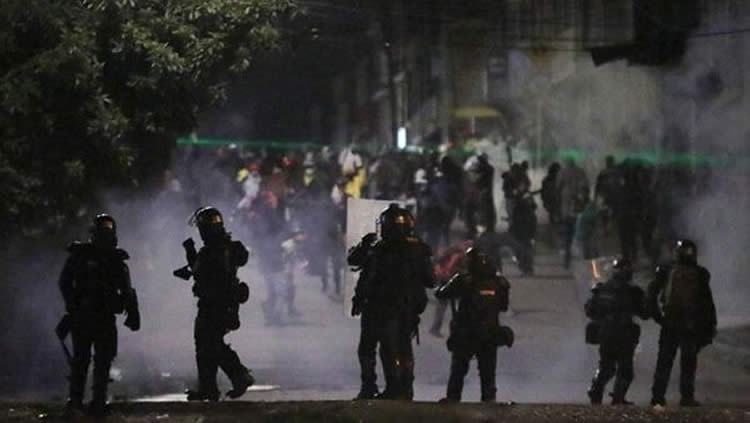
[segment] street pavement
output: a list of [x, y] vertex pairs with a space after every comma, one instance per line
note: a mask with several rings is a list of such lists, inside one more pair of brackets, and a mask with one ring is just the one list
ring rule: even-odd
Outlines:
[[[505, 263], [506, 273], [512, 284], [511, 297], [512, 312], [501, 317], [501, 321], [514, 329], [516, 340], [512, 348], [499, 348], [497, 376], [499, 400], [521, 403], [583, 403], [587, 401], [585, 392], [597, 363], [597, 348], [585, 345], [583, 305], [592, 282], [590, 261], [576, 260], [570, 271], [562, 269], [559, 251], [538, 244], [535, 276], [523, 278], [512, 262]], [[266, 297], [264, 286], [252, 265], [240, 275], [250, 281], [253, 291], [252, 300], [242, 308], [243, 328], [227, 337], [248, 366], [252, 368], [261, 388], [248, 392], [240, 401], [338, 400], [354, 398], [359, 388], [359, 370], [356, 353], [360, 322], [348, 316], [344, 300], [321, 292], [320, 281], [306, 275], [301, 267], [296, 272], [297, 306], [303, 315], [281, 326], [265, 327], [259, 303]], [[722, 359], [722, 353], [713, 345], [700, 353], [697, 383], [697, 398], [709, 404], [750, 404], [750, 378], [746, 368]], [[415, 345], [416, 370], [415, 400], [436, 401], [444, 395], [449, 372], [450, 357], [444, 339], [429, 334], [436, 303], [432, 301], [422, 318], [419, 345]], [[643, 333], [635, 361], [635, 379], [628, 398], [639, 404], [647, 404], [650, 398], [650, 386], [656, 359], [658, 328], [654, 321], [642, 322]], [[123, 397], [144, 396], [150, 399], [175, 399], [161, 394], [175, 394], [190, 381], [192, 369], [168, 375], [163, 384], [150, 385], [147, 393], [126, 389], [118, 390]], [[473, 363], [465, 384], [464, 401], [479, 401], [478, 373]], [[675, 364], [667, 400], [673, 404], [678, 401], [679, 358]], [[189, 348], [175, 352], [170, 361], [192, 362], [192, 352]], [[443, 325], [443, 334], [448, 335], [449, 310]], [[183, 337], [191, 339], [191, 328], [186, 324]], [[647, 283], [647, 275], [639, 275], [639, 284]]]
[[[266, 297], [266, 288], [253, 260], [240, 271], [240, 278], [250, 283], [251, 298], [241, 309], [242, 328], [226, 337], [246, 365], [252, 369], [258, 384], [237, 401], [293, 401], [350, 400], [359, 391], [359, 367], [356, 354], [360, 321], [350, 317], [343, 298], [322, 292], [320, 280], [307, 275], [301, 265], [296, 270], [296, 303], [302, 317], [289, 319], [281, 326], [265, 326], [260, 304]], [[581, 404], [587, 401], [585, 392], [597, 363], [597, 349], [584, 344], [585, 319], [583, 305], [591, 285], [591, 262], [575, 260], [571, 270], [562, 269], [560, 252], [540, 241], [537, 247], [535, 276], [524, 278], [509, 259], [504, 266], [511, 285], [511, 313], [500, 317], [503, 323], [512, 327], [515, 333], [515, 343], [512, 348], [499, 348], [497, 374], [498, 400], [520, 403], [554, 403]], [[184, 399], [183, 390], [195, 384], [195, 369], [192, 323], [196, 308], [187, 283], [162, 276], [184, 259], [177, 255], [177, 261], [154, 263], [152, 276], [135, 266], [133, 272], [138, 285], [144, 320], [141, 332], [120, 331], [120, 346], [110, 391], [114, 400], [179, 401]], [[750, 375], [746, 361], [727, 358], [746, 355], [748, 342], [730, 345], [734, 354], [729, 353], [725, 344], [708, 346], [699, 356], [697, 398], [708, 405], [750, 405]], [[436, 303], [432, 300], [420, 324], [420, 344], [415, 346], [416, 369], [415, 400], [435, 401], [444, 396], [449, 373], [450, 357], [444, 339], [429, 334]], [[64, 363], [55, 350], [34, 363], [41, 383], [29, 383], [34, 388], [8, 389], [0, 395], [3, 400], [63, 401], [66, 390]], [[643, 406], [650, 400], [650, 386], [656, 359], [658, 326], [650, 321], [642, 323], [642, 338], [635, 361], [635, 379], [628, 398]], [[479, 382], [476, 367], [473, 363], [464, 388], [464, 401], [479, 401]], [[667, 399], [671, 405], [678, 402], [679, 358], [675, 364]], [[741, 315], [725, 320], [735, 326], [749, 323]], [[229, 390], [229, 381], [222, 375], [219, 380], [222, 389]], [[642, 272], [637, 279], [640, 284], [647, 284], [648, 274]], [[443, 335], [447, 335], [450, 316], [448, 311], [443, 327]], [[160, 277], [158, 282], [145, 283]]]

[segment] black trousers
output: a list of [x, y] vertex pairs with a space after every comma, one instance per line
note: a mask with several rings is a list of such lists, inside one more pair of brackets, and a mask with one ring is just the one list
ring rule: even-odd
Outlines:
[[447, 398], [458, 401], [460, 401], [465, 377], [468, 372], [470, 360], [475, 356], [477, 357], [481, 388], [481, 401], [494, 401], [496, 397], [496, 381], [497, 347], [492, 344], [486, 343], [472, 348], [455, 348], [452, 353], [450, 374], [447, 389]]
[[199, 391], [208, 395], [218, 395], [216, 376], [220, 367], [233, 383], [244, 378], [247, 368], [242, 365], [236, 352], [225, 343], [223, 337], [229, 332], [226, 328], [225, 319], [221, 311], [202, 308], [199, 308], [198, 314], [195, 320], [194, 335], [196, 350], [196, 359], [199, 383]]
[[70, 403], [81, 404], [84, 394], [86, 379], [91, 358], [92, 347], [94, 351], [93, 389], [92, 403], [102, 405], [106, 402], [110, 368], [117, 353], [117, 333], [114, 315], [105, 315], [83, 316], [73, 316], [73, 323], [71, 333], [73, 345], [73, 354], [69, 390]]
[[361, 372], [361, 392], [369, 394], [374, 394], [378, 392], [376, 369], [376, 358], [377, 348], [380, 337], [381, 330], [378, 319], [374, 317], [371, 313], [364, 312], [360, 320], [361, 328], [359, 343], [357, 351]]
[[386, 383], [383, 397], [387, 399], [396, 399], [409, 400], [413, 399], [414, 361], [412, 342], [412, 334], [415, 329], [414, 322], [405, 313], [401, 316], [388, 318], [383, 321], [380, 336], [380, 356]]
[[635, 350], [637, 343], [624, 339], [626, 340], [603, 342], [599, 347], [599, 365], [592, 382], [589, 392], [591, 396], [600, 402], [605, 387], [610, 380], [615, 377], [614, 389], [612, 395], [613, 401], [618, 402], [624, 401], [628, 389], [634, 378], [633, 361]]
[[673, 363], [678, 349], [680, 350], [680, 392], [682, 399], [694, 399], [695, 379], [697, 364], [697, 355], [699, 350], [696, 335], [680, 329], [662, 327], [659, 340], [659, 348], [652, 389], [652, 401], [664, 401]]

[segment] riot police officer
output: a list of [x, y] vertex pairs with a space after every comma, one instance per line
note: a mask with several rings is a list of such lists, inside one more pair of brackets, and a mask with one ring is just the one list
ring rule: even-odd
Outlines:
[[592, 321], [587, 331], [595, 338], [587, 341], [599, 344], [599, 365], [587, 394], [592, 404], [601, 404], [605, 387], [612, 377], [615, 376], [612, 405], [630, 405], [626, 398], [627, 391], [634, 377], [633, 366], [634, 353], [640, 337], [640, 328], [633, 320], [633, 316], [647, 318], [645, 295], [641, 288], [632, 284], [633, 268], [629, 259], [619, 258], [612, 262], [613, 275], [604, 283], [598, 283], [592, 289], [592, 295], [585, 305], [585, 313]]
[[369, 296], [367, 284], [371, 277], [367, 272], [373, 271], [368, 264], [371, 259], [374, 244], [377, 240], [377, 233], [367, 233], [358, 244], [350, 249], [347, 257], [347, 261], [354, 271], [360, 271], [358, 282], [355, 288], [355, 294], [352, 300], [351, 316], [361, 316], [360, 320], [361, 330], [357, 353], [361, 371], [361, 388], [355, 400], [375, 399], [379, 394], [377, 383], [376, 368], [376, 351], [380, 336], [379, 325], [375, 311], [374, 303], [366, 300]]
[[[433, 286], [433, 278], [430, 248], [414, 234], [415, 221], [411, 213], [393, 203], [378, 218], [382, 238], [375, 243], [362, 269], [363, 275], [358, 282], [358, 286], [353, 300], [355, 313], [361, 310], [363, 314], [363, 327], [373, 325], [369, 334], [360, 345], [360, 359], [368, 366], [374, 366], [374, 339], [380, 346], [380, 355], [387, 387], [377, 398], [411, 400], [413, 396], [414, 362], [411, 340], [417, 333], [420, 314], [424, 311], [427, 303], [425, 288]], [[373, 386], [367, 382], [365, 394], [370, 394]], [[363, 366], [363, 375], [371, 370]]]
[[226, 395], [232, 399], [241, 396], [255, 381], [250, 372], [241, 362], [237, 354], [224, 341], [223, 337], [229, 332], [239, 328], [239, 305], [248, 299], [248, 286], [237, 279], [237, 269], [248, 262], [248, 251], [240, 241], [232, 240], [230, 234], [226, 232], [221, 213], [213, 207], [203, 207], [198, 209], [191, 220], [197, 225], [204, 246], [196, 253], [192, 239], [186, 240], [183, 244], [186, 250], [188, 263], [194, 277], [193, 293], [198, 299], [198, 312], [195, 320], [194, 335], [199, 386], [197, 390], [188, 392], [188, 401], [218, 401], [219, 395], [216, 378], [219, 367], [228, 375], [233, 387]]
[[680, 351], [680, 382], [681, 406], [696, 406], [700, 405], [695, 399], [695, 373], [697, 365], [697, 354], [701, 348], [711, 343], [716, 333], [717, 317], [711, 289], [709, 284], [710, 274], [708, 270], [697, 264], [697, 248], [694, 242], [687, 240], [678, 240], [674, 249], [674, 261], [669, 265], [657, 267], [655, 278], [648, 287], [649, 309], [655, 321], [661, 325], [658, 357], [653, 381], [651, 405], [662, 407], [666, 405], [665, 396], [673, 362], [678, 348]]
[[108, 214], [99, 214], [94, 219], [90, 230], [91, 236], [89, 242], [74, 242], [68, 248], [70, 255], [65, 263], [59, 281], [59, 286], [65, 303], [66, 315], [58, 328], [58, 335], [64, 338], [66, 334], [59, 332], [69, 330], [72, 337], [73, 351], [67, 408], [69, 413], [84, 409], [82, 403], [92, 347], [94, 351], [93, 394], [88, 411], [95, 415], [103, 415], [106, 411], [107, 389], [111, 364], [117, 353], [117, 333], [114, 315], [124, 313], [128, 316], [123, 324], [135, 332], [141, 327], [136, 292], [132, 286], [128, 267], [125, 262], [129, 257], [126, 251], [117, 247], [116, 220]]
[[452, 353], [450, 374], [446, 397], [439, 402], [460, 402], [462, 393], [464, 378], [468, 371], [470, 360], [476, 355], [480, 374], [481, 394], [481, 402], [492, 402], [496, 401], [496, 379], [497, 347], [503, 345], [512, 346], [513, 335], [509, 327], [499, 325], [499, 313], [508, 309], [510, 284], [497, 270], [485, 251], [475, 247], [468, 249], [466, 253], [467, 274], [458, 273], [436, 291], [436, 298], [443, 299], [458, 300], [458, 306], [454, 311], [451, 323], [451, 332], [447, 342], [448, 349]]

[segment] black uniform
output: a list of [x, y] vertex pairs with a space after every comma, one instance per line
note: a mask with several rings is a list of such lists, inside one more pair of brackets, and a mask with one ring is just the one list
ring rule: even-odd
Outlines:
[[357, 351], [361, 372], [361, 390], [355, 399], [374, 399], [379, 393], [377, 384], [376, 367], [376, 351], [380, 336], [379, 323], [373, 314], [374, 310], [373, 303], [368, 301], [367, 284], [370, 278], [366, 264], [371, 260], [372, 246], [377, 238], [376, 233], [371, 233], [364, 236], [358, 245], [350, 249], [347, 258], [348, 265], [353, 266], [353, 270], [361, 272], [357, 284], [351, 312], [352, 316], [361, 315], [361, 332]]
[[472, 271], [467, 274], [458, 274], [436, 292], [436, 297], [440, 299], [458, 299], [458, 307], [451, 322], [451, 333], [447, 343], [448, 348], [452, 353], [451, 368], [445, 401], [460, 401], [464, 378], [468, 371], [470, 359], [477, 356], [481, 387], [481, 400], [485, 402], [493, 402], [496, 396], [496, 383], [495, 374], [497, 358], [497, 348], [501, 343], [501, 331], [498, 318], [499, 313], [508, 309], [510, 283], [498, 273]]
[[[223, 339], [228, 332], [239, 328], [239, 304], [247, 299], [246, 286], [237, 279], [237, 269], [247, 263], [249, 253], [241, 242], [232, 240], [224, 230], [220, 215], [214, 208], [206, 208], [198, 212], [198, 223], [204, 243], [203, 247], [193, 257], [188, 247], [188, 262], [192, 270], [194, 279], [193, 292], [198, 299], [198, 312], [195, 319], [194, 334], [199, 385], [199, 389], [188, 393], [188, 400], [206, 400], [217, 401], [219, 397], [216, 376], [219, 367], [226, 373], [234, 388], [226, 394], [231, 397], [237, 397], [245, 393], [247, 387], [253, 384], [254, 380], [249, 371], [240, 361], [238, 356]], [[208, 218], [202, 218], [201, 212], [207, 214]]]
[[65, 303], [67, 324], [72, 335], [73, 349], [69, 390], [68, 408], [81, 408], [88, 369], [91, 359], [91, 350], [94, 349], [94, 361], [91, 412], [103, 414], [107, 397], [107, 388], [111, 364], [117, 353], [117, 332], [115, 324], [115, 315], [125, 312], [129, 315], [124, 324], [133, 330], [138, 330], [140, 326], [140, 318], [135, 291], [132, 287], [128, 267], [125, 262], [129, 257], [126, 251], [116, 248], [116, 238], [106, 245], [95, 241], [84, 243], [75, 242], [68, 248], [70, 255], [65, 264], [59, 280], [59, 286]]
[[236, 352], [222, 340], [228, 332], [239, 328], [239, 304], [235, 296], [239, 282], [236, 275], [237, 268], [247, 263], [248, 252], [240, 241], [231, 241], [228, 237], [220, 242], [205, 245], [199, 251], [193, 267], [195, 281], [193, 292], [199, 299], [194, 334], [200, 391], [207, 395], [209, 399], [218, 398], [218, 390], [216, 380], [216, 374], [219, 367], [225, 372], [235, 386], [248, 377], [248, 370], [242, 365]]
[[375, 244], [369, 261], [363, 270], [367, 276], [367, 281], [359, 281], [366, 293], [368, 316], [363, 316], [363, 326], [367, 324], [364, 320], [370, 320], [378, 327], [380, 348], [380, 356], [386, 381], [386, 388], [381, 397], [388, 399], [413, 399], [414, 360], [411, 340], [417, 333], [420, 314], [424, 311], [427, 303], [425, 288], [433, 286], [433, 279], [430, 248], [418, 238], [411, 236], [404, 239], [382, 240]]
[[695, 373], [697, 365], [697, 354], [701, 348], [711, 343], [715, 334], [717, 322], [715, 307], [710, 286], [710, 273], [704, 268], [688, 260], [682, 260], [666, 266], [658, 266], [655, 279], [649, 286], [649, 307], [653, 317], [661, 326], [659, 349], [652, 390], [652, 405], [666, 405], [665, 396], [673, 362], [678, 348], [680, 349], [680, 392], [682, 405], [697, 405], [694, 398], [695, 382]]
[[612, 396], [612, 404], [627, 404], [625, 397], [633, 378], [633, 358], [640, 335], [640, 327], [633, 320], [633, 316], [647, 317], [644, 291], [640, 288], [631, 284], [632, 271], [628, 272], [617, 272], [605, 283], [599, 283], [592, 290], [592, 296], [585, 305], [586, 315], [591, 318], [599, 345], [599, 365], [588, 392], [592, 404], [601, 404], [605, 387], [612, 377], [616, 376]]

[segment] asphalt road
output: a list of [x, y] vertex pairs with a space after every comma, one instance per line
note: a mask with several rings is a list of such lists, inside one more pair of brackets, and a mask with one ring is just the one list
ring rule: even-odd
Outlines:
[[[515, 330], [516, 342], [512, 349], [500, 348], [497, 373], [499, 400], [521, 403], [586, 403], [585, 392], [596, 365], [597, 355], [595, 347], [584, 345], [583, 338], [585, 319], [582, 309], [591, 281], [590, 262], [577, 261], [570, 272], [563, 270], [558, 252], [540, 245], [535, 277], [522, 278], [512, 262], [504, 266], [512, 284], [511, 301], [513, 312], [501, 320]], [[264, 284], [254, 275], [252, 266], [242, 275], [255, 284], [254, 298], [243, 309], [243, 327], [228, 338], [255, 374], [261, 387], [245, 395], [241, 400], [257, 401], [340, 400], [355, 397], [359, 387], [359, 370], [356, 354], [360, 321], [348, 317], [342, 299], [321, 293], [321, 283], [297, 269], [297, 306], [303, 314], [301, 318], [288, 320], [284, 326], [265, 327], [259, 304], [265, 296]], [[445, 346], [445, 339], [428, 334], [435, 308], [433, 301], [422, 318], [420, 344], [415, 346], [416, 366], [415, 400], [434, 401], [444, 396], [449, 371], [450, 356]], [[750, 404], [750, 375], [724, 363], [710, 345], [699, 357], [697, 397], [707, 404]], [[653, 322], [644, 322], [642, 338], [636, 358], [636, 376], [628, 398], [640, 404], [647, 404], [650, 398], [650, 386], [655, 363], [658, 328]], [[467, 402], [479, 399], [478, 376], [473, 365], [465, 385], [464, 398]], [[673, 403], [679, 399], [677, 386], [679, 370], [677, 361], [667, 399]], [[188, 347], [170, 358], [191, 362], [193, 353]], [[168, 392], [158, 386], [151, 386], [148, 395], [180, 392], [173, 389]], [[166, 379], [173, 384], [185, 375], [178, 372]], [[443, 325], [443, 334], [447, 334], [450, 311]], [[190, 339], [190, 325], [185, 325], [184, 338]], [[131, 390], [126, 390], [125, 397], [132, 398]], [[192, 369], [188, 368], [187, 377], [192, 377]]]
[[[360, 322], [347, 316], [343, 300], [321, 292], [321, 282], [309, 276], [300, 268], [296, 271], [297, 305], [302, 314], [301, 318], [288, 319], [284, 325], [268, 327], [264, 323], [260, 304], [267, 294], [264, 284], [252, 262], [239, 275], [251, 285], [251, 299], [241, 310], [242, 327], [227, 338], [256, 376], [258, 386], [239, 399], [243, 401], [293, 401], [350, 400], [359, 390], [359, 369], [356, 354]], [[597, 363], [596, 349], [583, 343], [585, 319], [581, 308], [591, 282], [589, 262], [576, 261], [572, 272], [563, 270], [558, 251], [539, 245], [535, 277], [522, 278], [513, 263], [506, 263], [506, 271], [512, 285], [511, 297], [512, 315], [502, 317], [503, 323], [512, 327], [516, 335], [515, 346], [500, 349], [497, 372], [499, 400], [520, 403], [545, 403], [585, 404], [585, 392]], [[192, 325], [195, 308], [188, 286], [176, 280], [139, 286], [144, 321], [142, 330], [136, 334], [120, 331], [120, 352], [115, 364], [118, 370], [111, 385], [112, 399], [128, 401], [181, 401], [181, 391], [193, 384], [195, 376]], [[714, 346], [710, 346], [699, 355], [697, 398], [708, 405], [750, 405], [750, 375], [739, 367], [725, 364]], [[436, 338], [428, 333], [435, 307], [433, 301], [422, 318], [420, 344], [415, 346], [416, 364], [415, 400], [433, 402], [444, 396], [449, 370], [450, 355], [445, 346], [445, 338]], [[636, 376], [628, 397], [642, 406], [650, 400], [650, 385], [656, 360], [657, 326], [652, 322], [644, 322], [642, 338], [635, 362]], [[63, 402], [66, 388], [64, 361], [58, 359], [36, 363], [49, 382], [1, 394], [0, 399]], [[479, 400], [478, 375], [473, 365], [465, 384], [464, 401]], [[667, 398], [672, 405], [679, 400], [677, 387], [679, 371], [676, 363]], [[175, 262], [155, 264], [150, 271], [163, 273], [163, 268], [174, 268], [180, 259], [178, 250]], [[147, 280], [149, 269], [133, 269], [137, 281]], [[221, 375], [220, 386], [229, 390], [229, 381]], [[447, 334], [449, 311], [442, 331]]]
[[[496, 422], [501, 423], [592, 423], [596, 422], [619, 423], [655, 422], [664, 423], [744, 423], [750, 421], [750, 412], [748, 408], [707, 407], [696, 409], [668, 409], [658, 411], [641, 407], [629, 407], [528, 404], [524, 405], [474, 404], [443, 405], [423, 402], [409, 403], [389, 401], [369, 402], [335, 401], [317, 402], [242, 402], [211, 404], [162, 403], [156, 404], [117, 403], [112, 406], [110, 415], [105, 420], [109, 422], [202, 422], [264, 422], [273, 423], [286, 422], [309, 423], [325, 422], [348, 423], [390, 423], [403, 421], [445, 423], [449, 422], [476, 423]], [[62, 407], [58, 405], [5, 403], [0, 405], [0, 420], [16, 422], [96, 421], [81, 414], [65, 420]]]

